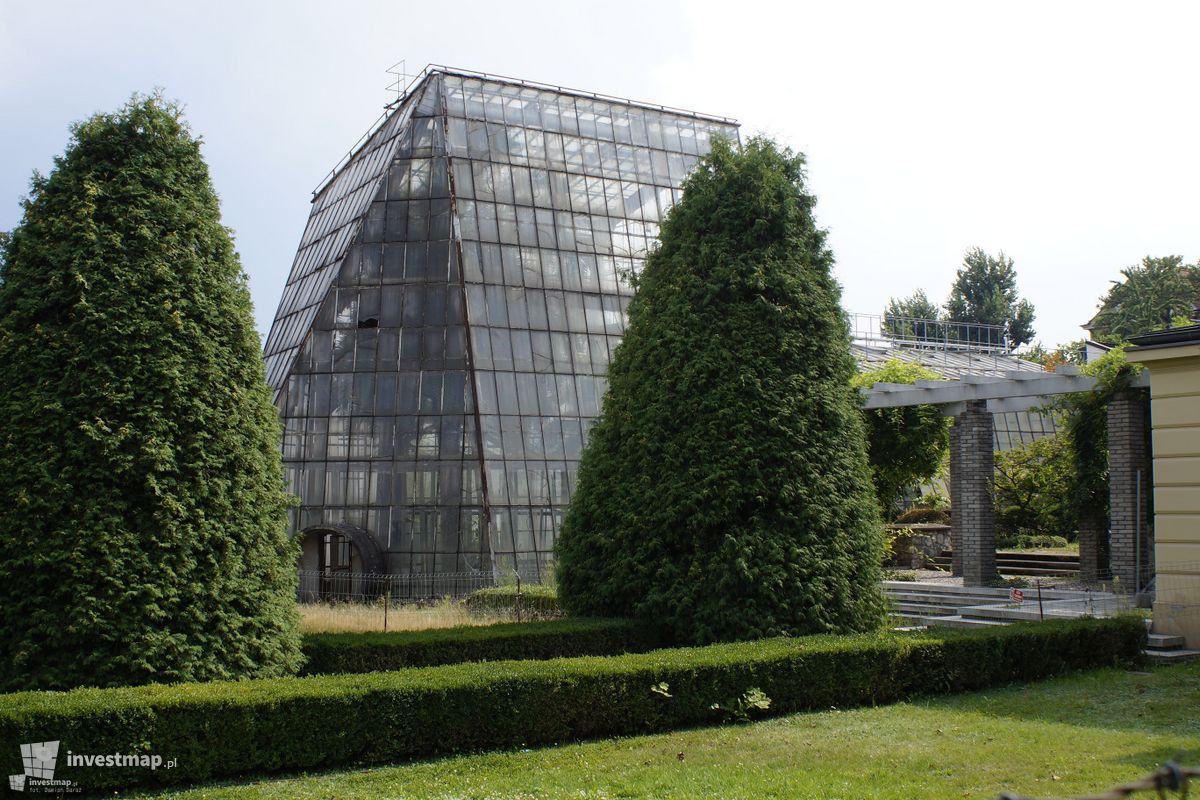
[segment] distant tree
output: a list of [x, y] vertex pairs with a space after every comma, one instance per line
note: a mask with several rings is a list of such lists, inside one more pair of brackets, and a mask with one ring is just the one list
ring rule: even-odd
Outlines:
[[[962, 267], [958, 271], [945, 307], [946, 319], [958, 322], [1005, 326], [1011, 346], [1016, 347], [1032, 341], [1034, 335], [1033, 322], [1035, 315], [1033, 307], [1027, 300], [1019, 299], [1016, 286], [1016, 275], [1012, 259], [1006, 258], [1002, 252], [994, 257], [976, 247], [967, 251]], [[980, 337], [964, 327], [959, 336], [971, 342]], [[1001, 344], [1001, 341], [989, 341], [988, 344]]]
[[1066, 364], [1081, 366], [1085, 363], [1085, 340], [1079, 339], [1059, 345], [1052, 349], [1046, 348], [1040, 341], [1036, 342], [1020, 354], [1022, 359], [1041, 364], [1046, 371], [1054, 371], [1058, 366]]
[[634, 617], [663, 626], [680, 641], [696, 643], [776, 635], [871, 629], [880, 624], [883, 609], [880, 594], [881, 526], [871, 487], [860, 412], [849, 382], [855, 370], [831, 254], [813, 217], [814, 198], [806, 192], [802, 157], [757, 137], [741, 147], [720, 139], [684, 183], [682, 197], [662, 225], [659, 248], [650, 254], [629, 311], [629, 328], [612, 361], [602, 415], [592, 431], [558, 544], [559, 592], [566, 609], [576, 614]]
[[279, 453], [279, 426], [267, 384], [246, 281], [199, 150], [177, 107], [157, 97], [135, 98], [117, 113], [97, 115], [73, 127], [71, 142], [48, 176], [35, 176], [22, 219], [4, 249], [0, 309], [0, 637], [0, 691], [286, 675], [300, 665], [294, 546], [285, 534], [287, 503]]
[[923, 290], [918, 289], [907, 298], [891, 298], [884, 311], [883, 318], [884, 333], [902, 339], [915, 339], [919, 340], [942, 339], [942, 326], [935, 322], [941, 318], [940, 308], [928, 298]]
[[[886, 518], [890, 516], [903, 490], [926, 482], [936, 474], [948, 446], [948, 435], [951, 419], [943, 415], [937, 406], [910, 406], [906, 407], [863, 410], [867, 431], [868, 453], [877, 500]], [[921, 379], [933, 380], [943, 377], [922, 366], [893, 359], [875, 369], [857, 374], [852, 380], [853, 387], [865, 389], [877, 383], [912, 384]]]
[[1169, 325], [1190, 324], [1189, 316], [1200, 294], [1200, 267], [1184, 263], [1182, 256], [1175, 255], [1163, 257], [1145, 257], [1140, 264], [1122, 270], [1123, 279], [1114, 282], [1101, 302], [1101, 308], [1094, 321], [1093, 337], [1100, 341], [1113, 344], [1121, 343], [1138, 334], [1164, 328]]

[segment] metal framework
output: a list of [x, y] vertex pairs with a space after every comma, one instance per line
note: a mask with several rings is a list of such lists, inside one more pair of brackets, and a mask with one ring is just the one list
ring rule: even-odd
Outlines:
[[[930, 405], [939, 406], [943, 414], [954, 417], [963, 412], [970, 401], [985, 401], [987, 410], [994, 414], [1027, 410], [1044, 406], [1052, 396], [1091, 390], [1097, 383], [1095, 378], [1081, 374], [1076, 366], [1060, 365], [1055, 372], [1010, 371], [1002, 376], [965, 375], [957, 380], [920, 380], [913, 384], [877, 383], [862, 392], [865, 398], [864, 407], [870, 409]], [[1132, 387], [1149, 387], [1149, 377], [1143, 372], [1132, 381]]]
[[1000, 325], [911, 317], [854, 313], [849, 315], [852, 335], [855, 342], [877, 346], [899, 346], [949, 351], [970, 351], [1009, 354], [1014, 350], [1005, 325]]
[[368, 531], [383, 554], [384, 567], [371, 570], [404, 575], [513, 571], [537, 579], [551, 559], [560, 521], [573, 490], [582, 447], [598, 414], [610, 356], [624, 332], [632, 284], [686, 175], [710, 148], [714, 136], [738, 137], [732, 121], [589, 93], [441, 67], [427, 67], [314, 195], [312, 211], [265, 347], [267, 370], [284, 423], [283, 458], [288, 480], [301, 501], [290, 520], [294, 533], [343, 524]]

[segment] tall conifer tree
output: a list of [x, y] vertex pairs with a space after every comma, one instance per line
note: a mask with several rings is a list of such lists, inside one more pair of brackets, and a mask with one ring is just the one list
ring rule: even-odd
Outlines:
[[865, 452], [862, 421], [849, 383], [854, 370], [839, 288], [831, 275], [833, 258], [813, 217], [814, 199], [805, 189], [802, 157], [755, 138], [742, 147], [720, 140], [684, 184], [683, 196], [662, 225], [659, 248], [649, 256], [632, 303], [628, 331], [611, 364], [609, 392], [582, 459], [577, 489], [565, 519], [558, 550], [560, 596], [573, 613], [642, 617], [668, 627], [679, 640], [699, 643], [771, 635], [871, 629], [881, 621], [880, 523]]
[[[962, 266], [958, 271], [945, 307], [946, 320], [957, 322], [1004, 326], [1009, 344], [1015, 348], [1032, 341], [1035, 333], [1033, 326], [1035, 314], [1032, 304], [1027, 300], [1018, 298], [1014, 262], [1002, 252], [994, 257], [976, 246], [966, 252]], [[962, 326], [957, 331], [951, 326], [950, 337], [977, 344], [996, 346], [1004, 344], [1004, 334]]]
[[48, 176], [35, 176], [22, 220], [3, 249], [0, 270], [0, 590], [0, 689], [51, 688], [288, 674], [298, 666], [295, 548], [285, 535], [287, 503], [278, 450], [279, 427], [264, 374], [246, 281], [196, 141], [182, 120], [180, 109], [155, 97], [136, 97], [117, 113], [98, 115], [74, 127], [71, 142]]

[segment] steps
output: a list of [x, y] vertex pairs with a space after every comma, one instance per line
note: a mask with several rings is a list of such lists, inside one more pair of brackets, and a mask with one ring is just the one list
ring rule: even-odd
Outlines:
[[[889, 615], [898, 630], [913, 630], [933, 626], [960, 628], [974, 628], [1002, 626], [1015, 622], [1111, 615], [1130, 608], [1130, 599], [1105, 592], [1042, 589], [1040, 606], [1035, 590], [1026, 589], [1024, 603], [1012, 603], [1007, 588], [972, 587], [924, 582], [884, 581], [884, 590], [889, 602]], [[1200, 659], [1200, 650], [1185, 649], [1183, 636], [1149, 633], [1145, 654], [1152, 664], [1171, 664]]]
[[1101, 591], [1080, 591], [1044, 588], [1042, 592], [1042, 610], [1038, 611], [1038, 595], [1035, 589], [1025, 589], [1026, 601], [1016, 608], [1009, 600], [1009, 590], [1005, 588], [977, 587], [963, 587], [959, 585], [902, 581], [883, 581], [883, 589], [892, 603], [893, 615], [910, 619], [914, 616], [943, 616], [966, 615], [984, 619], [1038, 619], [1042, 616], [1063, 616], [1100, 615], [1112, 612], [1118, 602], [1115, 596]]
[[[1021, 551], [997, 551], [996, 556], [997, 571], [1003, 575], [1038, 577], [1074, 577], [1079, 575], [1079, 557], [1075, 555], [1055, 554]], [[930, 563], [937, 568], [950, 572], [952, 552], [944, 549], [939, 555], [929, 559]]]
[[1039, 605], [1037, 591], [1026, 589], [1024, 603], [1010, 602], [1010, 590], [1006, 588], [964, 587], [958, 585], [917, 582], [884, 581], [884, 590], [890, 602], [890, 615], [897, 624], [910, 626], [987, 627], [1021, 621], [1072, 618], [1084, 616], [1106, 616], [1128, 607], [1128, 599], [1104, 592], [1090, 592], [1043, 588]]
[[1175, 635], [1149, 633], [1145, 654], [1153, 664], [1160, 665], [1179, 663], [1200, 659], [1200, 650], [1185, 649], [1183, 637]]
[[1119, 601], [1110, 594], [1048, 589], [1042, 589], [1042, 605], [1039, 611], [1036, 594], [1027, 590], [1027, 601], [1019, 605], [1010, 603], [1008, 588], [972, 587], [932, 583], [893, 581], [884, 581], [884, 588], [890, 602], [890, 614], [899, 625], [939, 625], [949, 627], [985, 627], [1022, 620], [1034, 620], [1042, 618], [1065, 618], [1112, 613]]

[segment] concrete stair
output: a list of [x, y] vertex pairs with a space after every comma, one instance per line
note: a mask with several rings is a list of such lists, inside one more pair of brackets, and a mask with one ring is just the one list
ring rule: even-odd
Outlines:
[[[890, 602], [889, 612], [896, 630], [916, 630], [932, 626], [960, 628], [975, 628], [1001, 626], [1020, 621], [1035, 621], [1041, 619], [1066, 619], [1087, 616], [1109, 616], [1130, 607], [1130, 599], [1103, 592], [1042, 589], [1040, 607], [1036, 589], [1024, 589], [1025, 599], [1020, 603], [1012, 602], [1008, 588], [969, 587], [925, 582], [884, 581], [884, 591]], [[1152, 664], [1171, 664], [1200, 659], [1200, 650], [1184, 648], [1184, 638], [1173, 635], [1150, 633], [1145, 653]]]
[[1112, 612], [1117, 601], [1111, 594], [1043, 589], [1041, 612], [1038, 608], [1035, 590], [1025, 590], [1027, 599], [1021, 604], [1012, 604], [1008, 588], [970, 587], [932, 583], [893, 581], [884, 581], [884, 589], [891, 603], [890, 613], [896, 623], [902, 625], [939, 625], [951, 627], [983, 627], [1023, 620], [1034, 620], [1042, 618], [1070, 618], [1087, 614], [1098, 615]]
[[1149, 633], [1148, 638], [1148, 643], [1145, 654], [1153, 664], [1160, 665], [1182, 663], [1200, 659], [1200, 650], [1185, 648], [1183, 637], [1176, 635]]
[[[1066, 555], [1019, 551], [997, 551], [996, 556], [997, 571], [1003, 575], [1035, 577], [1073, 577], [1079, 575], [1079, 559], [1077, 555]], [[951, 567], [951, 551], [945, 549], [937, 556], [930, 559], [930, 563], [937, 568], [950, 571]]]

